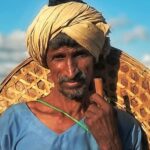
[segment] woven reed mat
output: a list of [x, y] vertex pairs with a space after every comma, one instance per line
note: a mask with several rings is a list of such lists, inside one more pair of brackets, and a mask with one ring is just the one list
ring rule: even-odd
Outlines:
[[[110, 54], [105, 60], [101, 60], [96, 68], [97, 76], [101, 76], [103, 78], [104, 90], [107, 96], [109, 101], [114, 105], [115, 105], [119, 108], [124, 110], [134, 115], [134, 116], [140, 123], [148, 138], [149, 146], [150, 144], [150, 70], [131, 57], [119, 50], [114, 48], [113, 47]], [[30, 58], [29, 58], [17, 67], [12, 72], [4, 81], [1, 85], [0, 92], [0, 114], [7, 108], [11, 105], [20, 102], [33, 101], [42, 96], [46, 95], [50, 92], [50, 88], [54, 85], [48, 82], [47, 79], [48, 70], [40, 66]]]

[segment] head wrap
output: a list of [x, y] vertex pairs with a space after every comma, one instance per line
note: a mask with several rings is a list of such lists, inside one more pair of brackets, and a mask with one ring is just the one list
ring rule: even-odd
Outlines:
[[93, 8], [87, 5], [87, 4], [75, 2], [67, 2], [69, 3], [65, 3], [54, 6], [44, 6], [33, 22], [29, 27], [27, 31], [27, 46], [29, 53], [33, 59], [37, 61], [42, 65], [44, 66], [43, 61], [45, 57], [48, 44], [48, 41], [54, 38], [55, 36], [61, 32], [65, 33], [90, 52], [96, 59], [98, 61], [99, 56], [102, 52], [103, 47], [105, 42], [105, 38], [109, 30], [109, 27], [102, 15], [102, 14], [97, 11]]

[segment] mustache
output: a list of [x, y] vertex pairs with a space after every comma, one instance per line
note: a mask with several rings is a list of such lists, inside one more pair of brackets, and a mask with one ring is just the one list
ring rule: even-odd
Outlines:
[[80, 82], [85, 83], [86, 79], [86, 76], [84, 72], [79, 70], [74, 76], [75, 77], [70, 78], [66, 76], [60, 76], [58, 79], [59, 83], [61, 84], [65, 82]]

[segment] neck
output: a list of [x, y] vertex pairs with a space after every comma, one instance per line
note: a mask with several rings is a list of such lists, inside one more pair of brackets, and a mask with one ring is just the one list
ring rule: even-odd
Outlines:
[[74, 99], [70, 99], [58, 91], [54, 89], [53, 89], [49, 95], [43, 98], [43, 100], [61, 109], [66, 112], [72, 116], [79, 116], [84, 113], [84, 112], [86, 109], [87, 104], [86, 103], [88, 99], [88, 96], [87, 96], [80, 100]]

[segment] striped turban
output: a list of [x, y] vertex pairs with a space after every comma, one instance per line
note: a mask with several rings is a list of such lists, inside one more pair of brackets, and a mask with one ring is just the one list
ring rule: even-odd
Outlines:
[[90, 52], [96, 59], [98, 62], [99, 55], [102, 53], [107, 33], [109, 32], [109, 27], [101, 13], [100, 13], [93, 8], [88, 5], [83, 3], [73, 2], [67, 2], [69, 3], [65, 3], [54, 6], [44, 6], [29, 27], [27, 31], [27, 47], [30, 55], [33, 59], [37, 61], [44, 67], [43, 60], [45, 57], [49, 40], [51, 40], [57, 35], [61, 32], [65, 33], [66, 34], [73, 39], [79, 44]]

